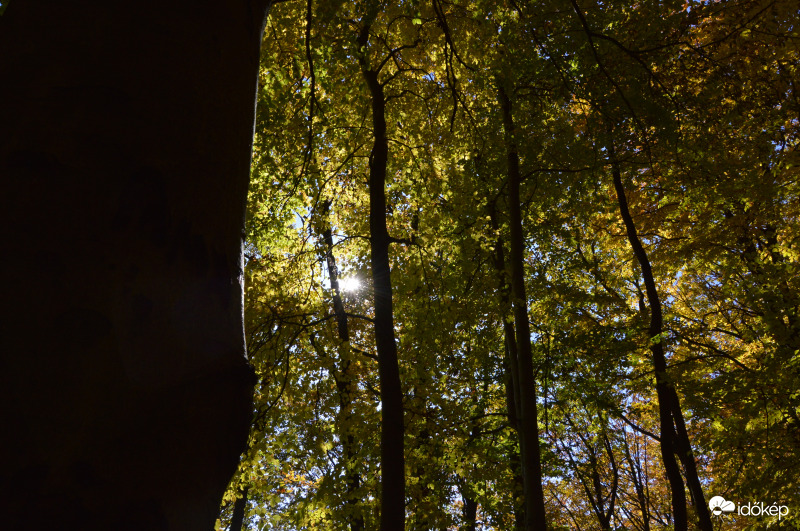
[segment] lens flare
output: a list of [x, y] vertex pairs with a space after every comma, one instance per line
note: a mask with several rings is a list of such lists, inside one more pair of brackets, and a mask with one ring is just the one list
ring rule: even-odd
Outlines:
[[344, 292], [354, 292], [359, 290], [361, 284], [358, 278], [354, 277], [348, 277], [346, 278], [339, 279], [339, 289]]

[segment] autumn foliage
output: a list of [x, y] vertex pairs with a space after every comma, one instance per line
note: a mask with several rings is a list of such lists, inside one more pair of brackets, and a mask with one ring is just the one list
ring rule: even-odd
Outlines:
[[[710, 516], [715, 529], [789, 528], [800, 523], [800, 192], [797, 5], [787, 0], [593, 2], [554, 0], [535, 2], [309, 2], [276, 3], [265, 30], [247, 237], [246, 329], [251, 360], [260, 376], [249, 449], [223, 505], [219, 528], [227, 527], [235, 501], [247, 489], [246, 521], [254, 529], [378, 529], [381, 518], [381, 406], [371, 228], [374, 192], [376, 92], [363, 72], [375, 72], [386, 124], [385, 223], [388, 230], [393, 328], [402, 393], [405, 521], [380, 529], [543, 529], [531, 519], [544, 519], [548, 529], [708, 529], [700, 509], [712, 497], [788, 505], [787, 517]], [[533, 489], [525, 455], [526, 423], [532, 423], [541, 476]], [[519, 258], [513, 252], [515, 209], [520, 212]], [[533, 396], [535, 418], [520, 404], [521, 396]], [[525, 291], [511, 284], [516, 259]], [[522, 362], [528, 342], [531, 385]], [[703, 503], [691, 487], [693, 465]], [[517, 333], [527, 315], [529, 338]], [[517, 157], [518, 173], [514, 184], [511, 152]]]

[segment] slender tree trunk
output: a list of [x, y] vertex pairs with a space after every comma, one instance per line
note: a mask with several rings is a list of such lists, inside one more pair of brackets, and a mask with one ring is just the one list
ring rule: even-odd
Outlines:
[[640, 467], [638, 463], [638, 452], [636, 461], [634, 461], [627, 438], [627, 432], [623, 432], [623, 445], [625, 458], [629, 466], [631, 480], [634, 486], [641, 513], [643, 524], [643, 531], [650, 531], [650, 526], [649, 521], [650, 519], [647, 500], [644, 489], [642, 479], [640, 475]]
[[[607, 498], [607, 507], [602, 516], [601, 522], [607, 529], [611, 529], [611, 521], [614, 514], [614, 509], [616, 504], [619, 481], [619, 469], [613, 451], [612, 447], [606, 432], [603, 432], [603, 446], [609, 460], [609, 464], [611, 468], [612, 477], [610, 489]], [[599, 487], [601, 484], [599, 470], [595, 469], [593, 472], [593, 481], [598, 494], [600, 493]]]
[[600, 528], [604, 530], [611, 530], [610, 522], [614, 512], [614, 507], [616, 502], [619, 476], [618, 468], [614, 457], [612, 448], [604, 431], [602, 435], [603, 441], [603, 447], [608, 456], [612, 475], [611, 485], [607, 496], [603, 492], [604, 488], [598, 452], [591, 439], [584, 436], [580, 427], [575, 425], [572, 420], [571, 415], [567, 414], [565, 418], [572, 433], [578, 437], [586, 451], [588, 458], [588, 478], [573, 456], [570, 443], [563, 444], [563, 449], [576, 476], [580, 481], [593, 512], [597, 518]]
[[[518, 450], [519, 438], [519, 403], [518, 396], [519, 382], [516, 341], [514, 327], [512, 319], [510, 288], [506, 272], [504, 246], [502, 238], [497, 239], [495, 251], [495, 267], [498, 275], [500, 303], [503, 321], [504, 343], [504, 362], [507, 420], [512, 431], [514, 441], [509, 452], [509, 464], [513, 477], [512, 499], [515, 521], [515, 530], [524, 530], [525, 514], [524, 484], [522, 475], [520, 454]], [[489, 212], [493, 230], [497, 231], [499, 227], [497, 220], [496, 210], [493, 204]]]
[[713, 531], [713, 525], [708, 506], [705, 499], [688, 433], [677, 393], [674, 386], [670, 385], [669, 391], [676, 429], [676, 449], [680, 460], [683, 465], [687, 483], [698, 518], [700, 529], [704, 531]]
[[463, 516], [464, 522], [463, 531], [476, 531], [477, 527], [477, 511], [478, 505], [477, 501], [470, 497], [462, 494], [464, 504], [463, 507]]
[[612, 174], [621, 216], [625, 225], [629, 242], [642, 272], [650, 313], [649, 335], [651, 343], [650, 347], [655, 373], [661, 433], [661, 453], [669, 483], [671, 487], [674, 522], [676, 530], [684, 530], [688, 528], [688, 518], [684, 486], [679, 466], [675, 458], [677, 452], [684, 465], [688, 485], [692, 494], [698, 516], [700, 528], [705, 531], [712, 531], [713, 527], [698, 476], [677, 393], [667, 374], [667, 365], [662, 335], [663, 323], [661, 304], [651, 267], [646, 251], [642, 245], [630, 212], [613, 146], [608, 150], [612, 166]]
[[512, 323], [508, 322], [504, 332], [506, 375], [505, 380], [508, 423], [512, 428], [512, 443], [509, 450], [509, 465], [512, 472], [513, 481], [512, 486], [512, 499], [515, 525], [514, 530], [521, 531], [525, 526], [525, 508], [524, 485], [519, 447], [519, 426], [516, 410], [517, 402], [511, 373], [510, 364], [515, 358], [515, 337]]
[[340, 435], [343, 462], [345, 469], [345, 481], [347, 514], [346, 518], [351, 531], [363, 531], [364, 521], [360, 508], [360, 498], [358, 492], [362, 480], [357, 470], [357, 446], [356, 437], [351, 427], [353, 411], [353, 393], [354, 379], [350, 369], [351, 361], [350, 341], [348, 321], [341, 296], [338, 280], [338, 271], [333, 250], [332, 229], [327, 220], [331, 202], [325, 202], [322, 209], [326, 225], [322, 234], [325, 245], [326, 263], [333, 293], [333, 307], [337, 325], [337, 335], [342, 343], [339, 348], [339, 361], [338, 374], [334, 373], [338, 394], [342, 429]]
[[249, 488], [245, 488], [240, 497], [235, 500], [229, 531], [242, 531], [247, 504], [248, 492]]
[[[463, 507], [462, 511], [463, 521], [462, 529], [466, 531], [475, 531], [477, 526], [477, 513], [478, 503], [474, 496], [474, 491], [470, 487], [468, 477], [460, 476], [459, 479], [461, 493], [463, 501]], [[485, 413], [485, 409], [479, 401], [477, 405], [476, 415], [470, 422], [471, 426], [470, 430], [470, 434], [466, 444], [466, 449], [469, 449], [473, 443], [481, 438], [482, 432], [478, 419], [483, 417]], [[482, 392], [477, 396], [486, 396], [488, 392], [488, 380], [484, 380]], [[473, 472], [477, 469], [473, 466], [471, 468]], [[468, 347], [467, 356], [471, 355]]]
[[[374, 329], [378, 360], [380, 387], [382, 427], [381, 432], [381, 531], [398, 531], [404, 529], [405, 501], [404, 453], [404, 428], [402, 394], [396, 343], [394, 331], [392, 293], [389, 258], [389, 246], [391, 242], [386, 223], [386, 208], [385, 185], [387, 176], [388, 150], [387, 131], [385, 114], [386, 104], [384, 89], [378, 78], [378, 72], [369, 68], [365, 58], [362, 62], [362, 73], [370, 93], [372, 108], [372, 120], [374, 140], [369, 163], [370, 230], [371, 262], [374, 297]], [[368, 25], [363, 28], [358, 42], [366, 49], [369, 29]]]
[[546, 526], [540, 454], [536, 384], [534, 376], [526, 290], [524, 280], [524, 241], [523, 237], [520, 198], [520, 180], [519, 157], [514, 137], [515, 133], [511, 103], [502, 86], [499, 91], [506, 142], [509, 197], [511, 280], [518, 360], [519, 386], [519, 419], [523, 477], [526, 505], [526, 530], [545, 530]]
[[325, 201], [321, 208], [321, 212], [324, 218], [325, 227], [322, 233], [322, 237], [325, 244], [325, 258], [333, 295], [333, 308], [337, 326], [337, 335], [342, 342], [350, 342], [349, 332], [348, 321], [341, 296], [338, 278], [338, 270], [333, 252], [334, 244], [332, 234], [332, 229], [329, 222], [329, 217], [330, 201]]

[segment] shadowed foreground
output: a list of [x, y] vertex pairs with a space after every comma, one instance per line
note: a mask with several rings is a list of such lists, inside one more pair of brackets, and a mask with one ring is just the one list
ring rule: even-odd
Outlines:
[[251, 145], [259, 45], [266, 2], [145, 2], [123, 8], [113, 3], [34, 1], [13, 1], [0, 20], [0, 213], [2, 319], [0, 323], [0, 402], [2, 406], [1, 503], [4, 529], [212, 529], [221, 496], [243, 450], [250, 418], [253, 375], [245, 360], [242, 328], [241, 241]]

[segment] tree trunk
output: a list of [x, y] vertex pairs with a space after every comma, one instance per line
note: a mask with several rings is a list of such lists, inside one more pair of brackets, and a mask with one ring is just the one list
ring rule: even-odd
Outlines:
[[338, 271], [333, 250], [334, 246], [331, 227], [327, 219], [331, 202], [325, 202], [322, 209], [326, 225], [322, 234], [325, 245], [326, 263], [333, 293], [333, 307], [337, 325], [337, 334], [342, 343], [339, 348], [339, 361], [338, 374], [334, 373], [339, 399], [340, 414], [342, 429], [340, 435], [342, 446], [342, 456], [345, 469], [345, 481], [347, 514], [346, 519], [351, 531], [362, 531], [364, 527], [364, 520], [361, 513], [359, 491], [361, 478], [357, 470], [357, 449], [356, 436], [353, 432], [352, 427], [354, 378], [350, 369], [351, 362], [350, 339], [348, 321], [341, 296], [338, 280]]
[[650, 518], [648, 506], [648, 502], [643, 485], [644, 482], [640, 475], [641, 468], [639, 464], [639, 456], [638, 451], [636, 460], [633, 459], [627, 437], [626, 430], [623, 434], [623, 445], [624, 453], [630, 472], [630, 478], [635, 490], [643, 522], [642, 527], [643, 531], [650, 531]]
[[586, 450], [589, 462], [588, 478], [584, 475], [574, 458], [569, 446], [565, 445], [564, 449], [575, 473], [583, 487], [588, 500], [597, 519], [600, 528], [608, 531], [612, 530], [611, 523], [616, 501], [619, 476], [618, 468], [613, 454], [613, 450], [605, 432], [602, 432], [603, 448], [608, 456], [612, 475], [611, 484], [608, 488], [608, 496], [603, 493], [604, 486], [601, 474], [601, 467], [598, 452], [590, 438], [584, 437], [580, 427], [573, 423], [571, 417], [567, 414], [566, 419], [571, 429], [572, 433], [576, 435]]
[[663, 320], [660, 300], [648, 256], [639, 239], [636, 228], [629, 210], [618, 162], [615, 157], [614, 146], [610, 146], [609, 152], [612, 168], [613, 181], [618, 200], [621, 216], [625, 225], [629, 242], [642, 272], [650, 313], [650, 323], [648, 333], [651, 343], [650, 347], [655, 373], [661, 433], [661, 453], [669, 483], [671, 487], [675, 530], [688, 529], [688, 518], [683, 480], [675, 457], [676, 451], [683, 462], [688, 484], [698, 516], [700, 529], [707, 531], [713, 531], [713, 526], [697, 472], [677, 393], [667, 374], [667, 366], [662, 335], [663, 329]]
[[253, 373], [244, 357], [241, 247], [253, 128], [260, 39], [267, 2], [242, 0], [220, 3], [179, 0], [165, 3], [146, 0], [130, 9], [102, 2], [13, 1], [0, 19], [0, 237], [3, 247], [0, 296], [5, 310], [0, 321], [0, 417], [3, 421], [0, 503], [4, 527], [11, 529], [212, 529], [223, 493], [245, 446], [252, 410]]
[[512, 443], [508, 457], [513, 479], [512, 489], [513, 511], [516, 531], [522, 531], [525, 527], [525, 509], [524, 486], [519, 448], [519, 425], [516, 413], [517, 401], [510, 366], [516, 359], [516, 350], [513, 324], [509, 321], [505, 325], [504, 329], [506, 358], [505, 356], [506, 374], [505, 380], [508, 421], [513, 430]]
[[477, 511], [478, 505], [477, 501], [470, 497], [462, 494], [464, 504], [463, 507], [463, 514], [464, 522], [463, 531], [476, 531], [477, 527]]
[[[498, 275], [500, 304], [502, 313], [504, 337], [504, 363], [507, 419], [513, 435], [515, 435], [512, 447], [509, 453], [509, 463], [513, 476], [512, 502], [515, 521], [515, 530], [520, 531], [524, 529], [525, 515], [524, 483], [522, 476], [520, 455], [518, 450], [519, 436], [519, 388], [518, 361], [514, 326], [512, 319], [510, 288], [506, 272], [504, 246], [503, 238], [498, 238], [495, 249], [495, 267]], [[495, 208], [493, 204], [490, 209], [490, 218], [493, 230], [497, 231], [499, 227]], [[522, 503], [517, 502], [522, 499]]]
[[502, 109], [504, 130], [506, 137], [507, 164], [509, 196], [511, 283], [517, 347], [519, 380], [519, 418], [522, 467], [526, 507], [526, 530], [545, 530], [546, 526], [539, 442], [538, 414], [536, 392], [536, 384], [534, 376], [526, 291], [524, 280], [524, 240], [522, 230], [520, 195], [520, 179], [519, 158], [514, 137], [515, 133], [511, 103], [502, 86], [499, 90], [499, 97]]
[[229, 531], [242, 531], [243, 527], [247, 504], [248, 492], [248, 488], [245, 488], [240, 497], [235, 500]]
[[[402, 395], [393, 318], [392, 292], [388, 251], [391, 240], [389, 236], [386, 221], [385, 183], [387, 178], [388, 146], [385, 112], [386, 102], [383, 87], [378, 78], [378, 72], [362, 64], [362, 73], [370, 93], [372, 106], [372, 120], [374, 140], [369, 163], [370, 230], [371, 262], [374, 297], [374, 328], [378, 360], [380, 387], [382, 427], [381, 432], [381, 531], [400, 531], [404, 529], [405, 501], [404, 455], [404, 428]], [[369, 26], [365, 26], [359, 39], [362, 48], [366, 48]]]

